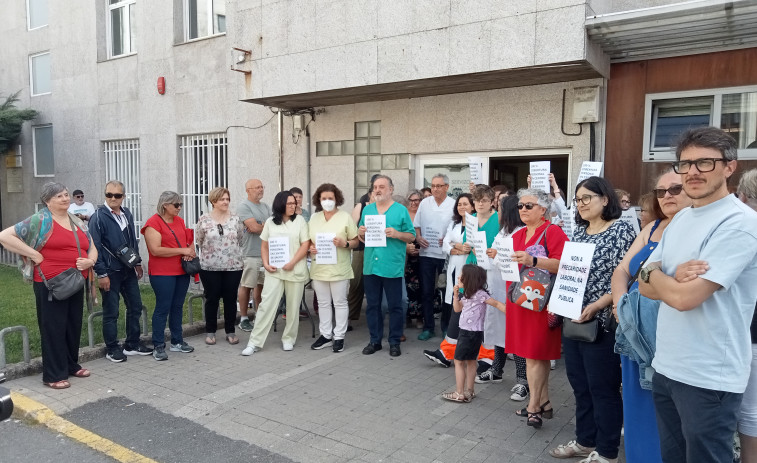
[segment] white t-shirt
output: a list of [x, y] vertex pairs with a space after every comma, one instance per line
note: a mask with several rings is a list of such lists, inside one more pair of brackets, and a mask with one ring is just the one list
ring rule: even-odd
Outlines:
[[73, 201], [68, 208], [68, 212], [74, 214], [81, 214], [86, 215], [89, 219], [95, 211], [93, 204], [89, 202], [85, 202], [80, 206]]
[[439, 240], [444, 238], [448, 226], [452, 219], [455, 200], [449, 197], [445, 198], [441, 205], [438, 205], [434, 197], [430, 196], [421, 201], [413, 222], [414, 227], [420, 229], [421, 236], [429, 242], [428, 248], [420, 248], [420, 256], [442, 259], [446, 258], [443, 248], [439, 243]]
[[681, 312], [662, 302], [659, 311], [656, 338], [656, 353], [652, 365], [657, 372], [673, 380], [697, 387], [724, 392], [743, 393], [747, 384], [752, 356], [749, 330], [757, 298], [757, 214], [731, 194], [707, 206], [684, 209], [677, 214], [665, 230], [661, 241], [648, 259], [648, 263], [661, 262], [663, 273], [673, 277], [679, 264], [695, 259], [707, 261], [710, 269], [701, 277], [723, 286], [694, 310]]

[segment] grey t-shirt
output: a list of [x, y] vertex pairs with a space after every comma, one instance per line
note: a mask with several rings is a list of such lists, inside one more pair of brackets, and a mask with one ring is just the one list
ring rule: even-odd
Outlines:
[[[243, 222], [251, 218], [255, 218], [260, 224], [264, 224], [267, 219], [272, 215], [270, 207], [263, 202], [256, 204], [246, 199], [237, 207], [237, 214]], [[242, 247], [242, 252], [245, 257], [261, 257], [261, 241], [260, 234], [251, 233], [246, 227]]]

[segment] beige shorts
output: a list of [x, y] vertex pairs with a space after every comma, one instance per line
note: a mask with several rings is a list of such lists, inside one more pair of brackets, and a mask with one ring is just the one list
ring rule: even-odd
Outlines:
[[263, 285], [265, 272], [262, 268], [263, 266], [261, 257], [244, 257], [244, 268], [240, 284], [241, 285], [248, 288], [254, 288], [258, 285]]

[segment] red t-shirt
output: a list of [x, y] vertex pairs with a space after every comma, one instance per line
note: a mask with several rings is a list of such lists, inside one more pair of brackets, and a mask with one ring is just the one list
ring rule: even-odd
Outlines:
[[[145, 235], [145, 229], [149, 227], [154, 229], [161, 234], [161, 242], [160, 246], [170, 248], [189, 247], [193, 241], [193, 231], [186, 228], [185, 223], [181, 217], [175, 216], [173, 223], [166, 223], [157, 213], [147, 220], [141, 230], [141, 234]], [[161, 257], [156, 256], [150, 253], [148, 248], [149, 259], [148, 266], [148, 274], [153, 275], [171, 276], [186, 274], [181, 266], [181, 256]], [[177, 237], [181, 245], [177, 244]]]
[[[72, 232], [53, 221], [53, 230], [49, 239], [40, 251], [44, 258], [40, 267], [46, 279], [50, 279], [70, 268], [76, 268], [76, 260], [79, 256], [76, 241]], [[81, 249], [81, 257], [88, 257], [87, 251], [89, 247], [89, 243], [87, 235], [77, 227], [77, 233]], [[34, 275], [34, 281], [39, 282], [43, 282], [38, 272], [35, 268]], [[88, 270], [81, 272], [86, 279]]]

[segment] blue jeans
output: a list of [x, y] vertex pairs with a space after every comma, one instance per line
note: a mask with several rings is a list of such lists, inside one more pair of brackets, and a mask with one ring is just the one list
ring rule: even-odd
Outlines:
[[366, 319], [370, 334], [370, 343], [375, 344], [380, 344], [382, 340], [384, 331], [384, 317], [381, 308], [382, 293], [386, 295], [389, 315], [389, 333], [388, 340], [390, 345], [400, 344], [400, 339], [403, 333], [404, 321], [404, 312], [402, 306], [402, 277], [394, 278], [387, 278], [374, 275], [364, 275], [364, 288], [367, 302], [366, 313]]
[[655, 373], [652, 380], [653, 386], [653, 396], [660, 438], [662, 458], [665, 463], [686, 463], [729, 462], [733, 461], [733, 438], [737, 425], [737, 415], [742, 399], [743, 394], [711, 390], [693, 386], [669, 379], [659, 373]]
[[617, 459], [623, 423], [623, 410], [620, 390], [621, 380], [620, 357], [613, 352], [615, 336], [602, 330], [597, 341], [593, 343], [577, 341], [563, 337], [563, 353], [567, 376], [573, 390], [576, 402], [576, 440], [581, 446], [596, 447], [596, 451], [604, 458]]
[[156, 297], [156, 304], [152, 319], [153, 334], [152, 339], [154, 347], [165, 347], [165, 336], [164, 332], [167, 318], [171, 335], [171, 344], [178, 344], [183, 342], [182, 329], [183, 305], [190, 281], [189, 274], [172, 276], [150, 275], [150, 282]]
[[423, 330], [434, 332], [435, 328], [434, 311], [434, 293], [436, 286], [436, 280], [437, 274], [443, 271], [445, 260], [436, 258], [420, 256], [419, 259], [419, 278], [421, 295], [421, 299], [424, 321]]
[[108, 352], [119, 348], [117, 323], [119, 315], [119, 295], [123, 296], [126, 308], [126, 336], [124, 347], [136, 348], [139, 344], [141, 331], [139, 321], [142, 310], [142, 302], [136, 273], [132, 268], [109, 273], [110, 291], [100, 290], [103, 309], [103, 336]]

